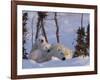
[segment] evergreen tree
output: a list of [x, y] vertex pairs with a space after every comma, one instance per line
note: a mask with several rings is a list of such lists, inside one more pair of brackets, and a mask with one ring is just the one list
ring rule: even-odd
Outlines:
[[81, 20], [81, 27], [79, 27], [79, 29], [77, 31], [77, 36], [75, 48], [75, 52], [73, 57], [84, 56], [90, 55], [89, 54], [89, 49], [88, 51], [89, 47], [89, 26], [88, 24], [87, 31], [86, 33], [85, 31], [85, 27], [83, 27], [83, 15], [82, 13]]
[[76, 40], [77, 44], [75, 46], [75, 50], [74, 57], [77, 57], [83, 55], [87, 55], [87, 51], [85, 39], [86, 34], [85, 33], [85, 28], [83, 27], [79, 27], [79, 29], [77, 31], [77, 39]]
[[27, 25], [26, 21], [28, 20], [28, 13], [24, 13], [22, 18], [23, 20], [23, 59], [27, 59], [27, 54], [29, 53], [27, 53], [25, 48], [24, 45], [26, 43], [26, 39], [24, 34], [27, 32], [26, 23]]

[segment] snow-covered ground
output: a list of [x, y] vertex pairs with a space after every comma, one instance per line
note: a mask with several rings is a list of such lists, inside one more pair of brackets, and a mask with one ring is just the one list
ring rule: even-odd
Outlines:
[[51, 60], [47, 62], [41, 63], [36, 63], [35, 61], [27, 60], [24, 59], [22, 63], [22, 67], [23, 69], [34, 68], [41, 68], [54, 67], [70, 67], [74, 66], [72, 67], [77, 66], [84, 66], [89, 65], [90, 61], [90, 60], [87, 56], [87, 58], [82, 59], [84, 58], [73, 58], [68, 60], [68, 59], [64, 61], [59, 60], [55, 59]]

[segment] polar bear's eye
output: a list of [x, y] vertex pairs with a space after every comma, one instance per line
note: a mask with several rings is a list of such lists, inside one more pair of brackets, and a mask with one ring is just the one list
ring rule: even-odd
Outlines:
[[47, 52], [50, 52], [50, 49], [48, 49]]
[[44, 42], [41, 38], [41, 43], [43, 43]]

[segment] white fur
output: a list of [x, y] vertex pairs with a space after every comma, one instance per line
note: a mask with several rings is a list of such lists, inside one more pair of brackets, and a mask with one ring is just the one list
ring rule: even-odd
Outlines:
[[[50, 59], [45, 56], [48, 54], [48, 51], [51, 47], [51, 45], [47, 43], [44, 37], [42, 36], [40, 36], [36, 41], [34, 45], [33, 46], [31, 53], [29, 55], [29, 59], [33, 60], [39, 63], [44, 62], [49, 60]], [[40, 41], [43, 40], [43, 42]]]
[[[45, 50], [51, 47], [51, 45], [47, 43], [44, 37], [42, 36], [40, 36], [36, 41], [33, 46], [32, 51], [33, 51], [37, 49], [44, 49]], [[42, 44], [41, 41], [41, 40], [43, 40]]]
[[71, 59], [73, 55], [72, 51], [68, 48], [65, 47], [61, 44], [57, 44], [52, 46], [53, 47], [55, 51], [53, 52], [57, 53], [61, 53], [60, 52], [64, 53], [64, 54], [66, 58], [67, 59]]
[[[42, 36], [40, 36], [36, 41], [35, 43], [37, 44], [38, 48], [41, 48], [47, 44], [47, 43], [44, 37]], [[43, 43], [41, 43], [41, 40], [43, 40]]]
[[66, 57], [66, 59], [72, 59], [73, 55], [72, 49], [71, 51], [69, 48], [65, 48], [64, 54]]
[[[58, 51], [58, 49], [56, 48], [57, 45], [55, 45], [51, 47], [51, 45], [48, 44], [46, 45], [45, 46], [44, 48], [42, 48], [42, 49], [40, 48], [40, 49], [37, 49], [31, 52], [29, 56], [29, 59], [36, 61], [37, 63], [42, 63], [42, 62], [45, 62], [48, 61], [52, 59], [52, 57], [55, 57], [59, 59], [62, 60], [65, 57], [64, 54], [61, 49], [61, 51]], [[49, 53], [48, 50], [50, 50]], [[45, 48], [46, 47], [46, 48]]]
[[30, 59], [35, 61], [39, 63], [43, 62], [48, 61], [48, 58], [44, 56], [48, 55], [47, 54], [47, 52], [43, 50], [39, 49], [36, 50], [30, 53], [29, 58]]
[[59, 44], [55, 44], [57, 45], [52, 45], [50, 54], [53, 54], [53, 56], [59, 58], [57, 59], [63, 60], [61, 59], [65, 57], [63, 48], [60, 48]]
[[[30, 54], [29, 55], [29, 59], [33, 60], [39, 63], [51, 60], [53, 56], [54, 57], [55, 57], [61, 60], [63, 60], [64, 57], [65, 59], [65, 51], [68, 55], [67, 56], [67, 58], [71, 57], [71, 51], [69, 49], [65, 49], [63, 45], [59, 44], [53, 45], [51, 47], [51, 44], [48, 44], [43, 36], [40, 36], [36, 41]], [[42, 42], [40, 41], [43, 40]], [[48, 51], [49, 49], [49, 53]]]

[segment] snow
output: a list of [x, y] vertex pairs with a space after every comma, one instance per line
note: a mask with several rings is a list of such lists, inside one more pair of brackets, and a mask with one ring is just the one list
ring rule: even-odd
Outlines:
[[57, 59], [53, 59], [49, 61], [42, 63], [36, 63], [35, 61], [29, 60], [25, 60], [25, 58], [22, 62], [22, 67], [23, 69], [27, 69], [30, 68], [28, 69], [33, 68], [42, 68], [55, 67], [70, 67], [74, 66], [72, 67], [79, 66], [84, 66], [89, 65], [90, 61], [89, 57], [84, 58], [76, 57], [78, 58], [67, 59], [64, 61], [59, 60]]

